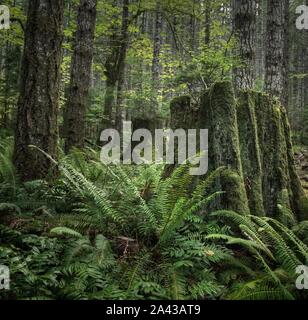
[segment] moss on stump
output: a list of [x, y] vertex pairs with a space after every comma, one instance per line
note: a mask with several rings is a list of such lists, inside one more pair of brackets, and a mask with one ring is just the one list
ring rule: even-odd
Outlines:
[[[305, 195], [295, 168], [290, 128], [286, 112], [277, 101], [264, 94], [251, 91], [240, 92], [237, 104], [235, 100], [233, 88], [231, 82], [221, 82], [215, 84], [211, 89], [203, 92], [198, 110], [192, 105], [190, 97], [186, 96], [174, 99], [171, 104], [171, 129], [181, 128], [186, 129], [209, 129], [209, 172], [221, 167], [226, 167], [215, 183], [215, 191], [225, 191], [224, 195], [218, 199], [214, 205], [214, 209], [229, 209], [245, 214], [249, 213], [261, 216], [279, 217], [279, 205], [290, 209], [295, 213], [298, 220], [308, 219], [308, 201]], [[165, 171], [170, 175], [174, 167], [168, 166]]]
[[220, 167], [228, 168], [220, 176], [216, 184], [216, 190], [221, 190], [226, 192], [217, 205], [219, 210], [221, 208], [227, 208], [245, 214], [249, 213], [248, 203], [245, 191], [240, 151], [236, 106], [233, 88], [230, 82], [221, 82], [214, 85], [209, 91], [204, 94], [200, 108], [200, 118], [198, 126], [209, 130], [209, 167], [211, 171]]
[[255, 94], [252, 92], [243, 92], [239, 94], [239, 98], [237, 110], [237, 114], [239, 126], [240, 150], [246, 191], [249, 203], [249, 207], [251, 212], [262, 217], [264, 215], [262, 179], [262, 170], [260, 150], [258, 135], [258, 127], [255, 112]]

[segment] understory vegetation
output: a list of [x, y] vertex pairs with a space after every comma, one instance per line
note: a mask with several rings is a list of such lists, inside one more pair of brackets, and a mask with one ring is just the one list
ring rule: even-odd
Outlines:
[[267, 217], [246, 216], [230, 211], [211, 212], [211, 205], [222, 193], [218, 190], [212, 191], [215, 178], [223, 168], [218, 169], [209, 175], [206, 180], [194, 182], [187, 165], [179, 166], [168, 179], [162, 179], [163, 166], [105, 166], [100, 162], [96, 151], [87, 148], [84, 152], [75, 150], [68, 156], [62, 156], [57, 166], [60, 172], [59, 178], [51, 184], [44, 181], [19, 182], [12, 163], [12, 139], [4, 139], [0, 148], [0, 262], [9, 267], [11, 272], [11, 291], [0, 291], [0, 299], [237, 299], [306, 299], [305, 291], [296, 290], [295, 281], [298, 276], [295, 271], [298, 265], [308, 265], [307, 222], [297, 223], [286, 209], [280, 207], [281, 217], [278, 221]]
[[304, 300], [308, 299], [308, 211], [308, 38], [305, 15], [308, 11], [308, 0], [0, 0], [0, 300]]

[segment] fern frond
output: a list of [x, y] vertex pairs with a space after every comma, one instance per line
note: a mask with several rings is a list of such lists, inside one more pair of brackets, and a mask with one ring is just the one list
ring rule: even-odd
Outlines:
[[50, 230], [50, 232], [51, 234], [63, 236], [63, 235], [72, 237], [77, 238], [82, 238], [82, 235], [79, 233], [71, 229], [64, 227], [57, 227]]

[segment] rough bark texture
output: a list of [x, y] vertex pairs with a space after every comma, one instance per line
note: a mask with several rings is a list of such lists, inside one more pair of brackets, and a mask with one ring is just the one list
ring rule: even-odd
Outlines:
[[171, 102], [170, 108], [171, 112], [171, 128], [174, 130], [181, 128], [184, 129], [189, 129], [195, 124], [197, 119], [196, 116], [195, 112], [196, 112], [189, 96], [184, 96], [176, 98]]
[[288, 25], [288, 16], [287, 12], [289, 7], [289, 0], [267, 0], [267, 26], [266, 39], [265, 76], [265, 90], [270, 94], [279, 98], [286, 108], [286, 101], [287, 97], [285, 91], [287, 88], [287, 78], [288, 54], [287, 45], [288, 33], [287, 29]]
[[239, 127], [240, 147], [245, 186], [249, 204], [250, 211], [257, 215], [264, 215], [262, 179], [262, 171], [261, 156], [258, 135], [258, 130], [255, 111], [255, 94], [251, 92], [246, 91], [239, 94], [239, 100], [237, 112]]
[[118, 131], [122, 132], [122, 123], [125, 118], [124, 101], [124, 97], [125, 73], [125, 61], [127, 52], [129, 35], [128, 32], [129, 20], [128, 22], [129, 16], [129, 0], [123, 0], [122, 24], [121, 33], [122, 42], [121, 49], [119, 53], [118, 68], [118, 80], [117, 95], [116, 118], [115, 123], [116, 121], [116, 127]]
[[216, 83], [204, 96], [200, 108], [200, 120], [199, 124], [200, 128], [209, 129], [209, 167], [210, 171], [222, 167], [228, 168], [221, 174], [216, 185], [216, 190], [227, 191], [221, 198], [218, 207], [233, 210], [245, 214], [249, 213], [248, 202], [245, 190], [244, 183], [241, 159], [236, 108], [234, 93], [231, 83], [227, 82]]
[[234, 69], [234, 76], [235, 88], [239, 89], [252, 89], [254, 85], [255, 77], [255, 67], [254, 67], [256, 51], [256, 19], [257, 9], [255, 0], [232, 0], [234, 15], [234, 32], [237, 36], [238, 42], [238, 55], [241, 60], [242, 66]]
[[[185, 96], [174, 99], [171, 104], [171, 126], [172, 130], [181, 128], [186, 129], [192, 129], [196, 128], [209, 129], [209, 170], [212, 171], [221, 167], [225, 168], [215, 182], [215, 190], [221, 190], [227, 192], [218, 199], [214, 205], [214, 209], [230, 209], [245, 214], [249, 213], [248, 202], [245, 190], [240, 153], [235, 97], [231, 83], [227, 82], [222, 82], [215, 85], [203, 94], [200, 106], [194, 106], [191, 102], [191, 97]], [[166, 167], [164, 177], [170, 176], [175, 166], [170, 165]]]
[[160, 62], [160, 58], [162, 45], [162, 34], [163, 24], [161, 8], [161, 5], [158, 1], [156, 8], [155, 20], [155, 24], [153, 44], [153, 53], [152, 70], [152, 74], [153, 92], [155, 92], [155, 97], [153, 103], [154, 110], [156, 117], [159, 112], [161, 92], [161, 79], [162, 67]]
[[[296, 172], [292, 147], [290, 128], [286, 112], [277, 99], [273, 99], [268, 95], [251, 91], [240, 91], [237, 106], [236, 104], [231, 83], [223, 82], [215, 85], [204, 93], [198, 108], [192, 106], [190, 98], [186, 96], [175, 99], [171, 104], [171, 128], [200, 128], [209, 130], [209, 171], [212, 172], [221, 167], [226, 167], [217, 179], [215, 186], [215, 191], [220, 190], [227, 192], [214, 205], [214, 209], [230, 209], [245, 214], [249, 213], [260, 216], [264, 215], [277, 218], [280, 214], [279, 206], [291, 209], [299, 220], [307, 219], [307, 212], [308, 202]], [[168, 166], [165, 171], [170, 175], [174, 167]]]
[[297, 212], [297, 217], [299, 221], [303, 221], [308, 219], [308, 200], [305, 196], [305, 193], [297, 172], [295, 162], [293, 148], [291, 133], [291, 130], [286, 110], [284, 108], [282, 111], [282, 119], [287, 148], [287, 157], [289, 174], [290, 184], [289, 186], [290, 200], [291, 207], [296, 214]]
[[39, 179], [45, 178], [47, 174], [52, 166], [51, 160], [39, 151], [29, 147], [29, 145], [34, 145], [50, 155], [53, 158], [57, 159], [57, 116], [59, 96], [60, 70], [63, 16], [64, 0], [34, 0], [29, 2], [27, 25], [25, 35], [25, 44], [21, 75], [21, 91], [18, 105], [17, 124], [15, 142], [14, 162], [18, 173], [23, 181]]
[[266, 215], [275, 216], [279, 215], [278, 204], [293, 210], [299, 220], [302, 220], [304, 213], [301, 209], [301, 204], [305, 202], [304, 192], [296, 172], [289, 123], [286, 112], [279, 102], [263, 94], [257, 94], [255, 108], [258, 128], [259, 142], [261, 153], [263, 184], [263, 199]]
[[154, 42], [153, 51], [152, 72], [152, 79], [155, 86], [159, 85], [160, 77], [161, 73], [160, 56], [162, 44], [162, 34], [161, 36], [163, 24], [162, 23], [162, 18], [161, 7], [159, 3], [157, 5], [155, 17], [155, 21]]
[[267, 0], [257, 0], [257, 19], [256, 42], [256, 55], [255, 68], [255, 72], [256, 80], [259, 82], [256, 84], [262, 83], [264, 82], [265, 66], [265, 43], [264, 39], [266, 34], [266, 19], [267, 3], [266, 5]]
[[[171, 116], [170, 123], [170, 127], [172, 130], [181, 129], [187, 130], [188, 129], [195, 128], [198, 121], [198, 110], [196, 110], [194, 106], [191, 102], [191, 98], [188, 96], [181, 96], [173, 99], [170, 105], [170, 112]], [[163, 174], [163, 178], [167, 178], [171, 175], [173, 171], [178, 165], [177, 163], [173, 164], [166, 165], [166, 167]], [[177, 153], [178, 147], [177, 141], [175, 141], [175, 160], [177, 160]]]
[[[122, 21], [121, 32], [117, 33], [116, 29], [110, 40], [111, 51], [105, 63], [106, 87], [103, 127], [106, 128], [110, 127], [113, 124], [112, 117], [116, 94], [116, 89], [123, 90], [124, 72], [125, 66], [125, 62], [127, 51], [129, 36], [128, 30], [129, 24], [129, 0], [123, 0]], [[122, 119], [122, 112], [123, 108], [122, 101], [122, 91], [119, 92], [120, 100], [116, 107], [116, 112], [115, 123], [118, 128]]]
[[277, 203], [288, 207], [290, 206], [288, 190], [288, 177], [287, 148], [282, 123], [281, 110], [280, 105], [277, 100], [275, 101], [265, 95], [260, 94], [257, 98], [256, 107], [256, 114], [258, 127], [259, 143], [261, 151], [261, 156], [263, 175], [263, 193], [264, 205], [267, 215], [274, 216], [277, 212]]
[[209, 45], [210, 44], [211, 36], [211, 19], [212, 5], [211, 0], [206, 0], [204, 4], [205, 8], [204, 12], [205, 16], [205, 35], [204, 42], [205, 40], [205, 45]]
[[68, 152], [72, 147], [83, 148], [85, 139], [85, 123], [86, 109], [91, 77], [91, 72], [93, 53], [94, 36], [96, 17], [96, 6], [97, 0], [80, 0], [78, 11], [77, 24], [77, 29], [74, 42], [74, 50], [72, 60], [70, 80], [69, 94], [66, 107], [64, 121], [64, 129], [66, 133], [65, 151]]

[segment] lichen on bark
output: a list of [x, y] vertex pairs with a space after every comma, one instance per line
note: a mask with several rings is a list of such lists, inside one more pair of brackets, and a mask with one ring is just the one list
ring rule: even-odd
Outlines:
[[245, 214], [249, 213], [248, 202], [245, 190], [240, 152], [236, 106], [233, 88], [231, 82], [218, 82], [209, 91], [204, 94], [200, 108], [200, 116], [199, 127], [209, 130], [209, 167], [211, 171], [220, 167], [228, 168], [222, 173], [217, 181], [216, 186], [217, 190], [226, 191], [225, 195], [219, 199], [218, 208], [227, 208]]
[[289, 187], [289, 191], [291, 199], [290, 200], [291, 207], [297, 215], [297, 220], [302, 221], [307, 220], [308, 216], [308, 200], [305, 196], [305, 193], [297, 173], [295, 165], [294, 153], [292, 141], [291, 130], [286, 110], [282, 107], [282, 120], [284, 131], [284, 135], [286, 140], [287, 150], [287, 155], [289, 178], [290, 183]]
[[[234, 96], [232, 84], [226, 81], [217, 83], [211, 88], [202, 93], [198, 110], [192, 105], [190, 97], [186, 96], [174, 99], [171, 104], [171, 129], [181, 128], [209, 129], [209, 173], [219, 168], [225, 167], [216, 180], [213, 191], [225, 191], [224, 195], [218, 198], [213, 205], [213, 209], [229, 209], [244, 214], [250, 213], [254, 215], [276, 217], [280, 217], [279, 205], [293, 211], [297, 220], [304, 220], [307, 216], [308, 201], [305, 195], [295, 169], [291, 133], [287, 115], [285, 110], [278, 101], [265, 94], [252, 91], [240, 91], [237, 103]], [[168, 166], [166, 170], [169, 176], [175, 166]], [[200, 176], [197, 180], [205, 178]]]
[[259, 142], [261, 154], [262, 172], [263, 200], [266, 215], [274, 217], [278, 212], [278, 204], [290, 208], [290, 195], [286, 196], [286, 192], [289, 192], [289, 177], [288, 170], [287, 147], [282, 119], [281, 107], [277, 100], [275, 100], [264, 94], [259, 93], [256, 96], [255, 108], [258, 128]]
[[241, 157], [242, 162], [245, 186], [249, 204], [250, 211], [255, 214], [260, 216], [264, 215], [262, 179], [262, 170], [260, 150], [258, 135], [258, 127], [255, 112], [255, 93], [251, 91], [246, 91], [239, 94], [237, 110], [239, 133]]

